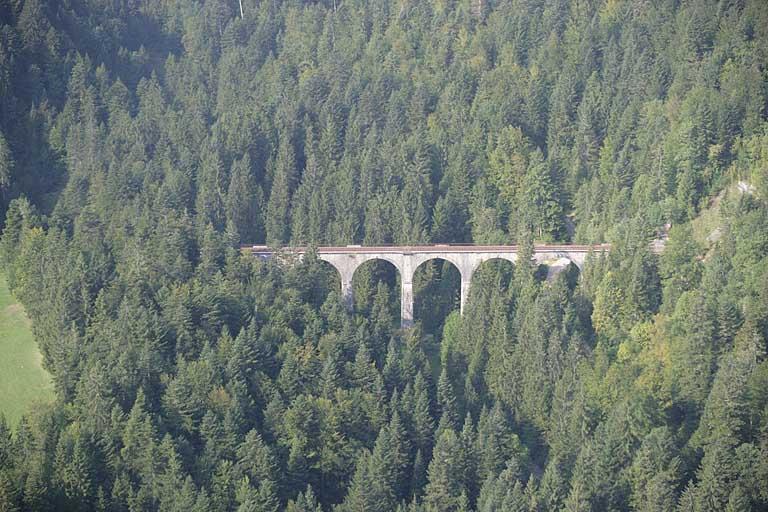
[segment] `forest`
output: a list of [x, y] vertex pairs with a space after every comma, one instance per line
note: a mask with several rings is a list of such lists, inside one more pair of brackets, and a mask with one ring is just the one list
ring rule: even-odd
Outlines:
[[[0, 10], [0, 265], [14, 295], [23, 303], [55, 390], [54, 403], [32, 405], [16, 425], [0, 416], [0, 511], [327, 512], [768, 511], [768, 3], [762, 0], [1, 0]], [[298, 265], [258, 260], [240, 249], [242, 245], [301, 246], [434, 243], [518, 244], [519, 263], [486, 262], [475, 275], [465, 312], [458, 314], [458, 270], [446, 261], [427, 264], [415, 276], [416, 326], [400, 329], [399, 276], [387, 263], [370, 263], [356, 273], [354, 311], [343, 308], [336, 270], [310, 254]], [[550, 278], [532, 260], [533, 243], [612, 244], [610, 253]], [[661, 255], [649, 249], [653, 239], [666, 240]]]

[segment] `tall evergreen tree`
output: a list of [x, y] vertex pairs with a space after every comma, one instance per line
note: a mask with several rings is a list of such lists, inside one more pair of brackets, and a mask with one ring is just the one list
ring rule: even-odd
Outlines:
[[289, 238], [290, 218], [290, 202], [294, 190], [296, 178], [296, 163], [293, 145], [290, 137], [284, 136], [281, 140], [273, 168], [273, 177], [269, 200], [267, 205], [265, 225], [267, 243], [277, 245], [287, 242]]

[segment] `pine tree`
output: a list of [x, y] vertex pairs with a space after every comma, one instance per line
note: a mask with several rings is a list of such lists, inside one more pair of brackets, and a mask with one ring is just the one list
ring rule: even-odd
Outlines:
[[457, 510], [460, 502], [460, 498], [465, 489], [461, 486], [459, 462], [457, 455], [460, 449], [459, 443], [455, 431], [446, 428], [441, 434], [435, 446], [433, 457], [428, 469], [428, 481], [425, 491], [424, 501], [427, 511], [446, 511]]
[[372, 323], [371, 329], [372, 349], [376, 357], [380, 360], [385, 354], [385, 348], [392, 338], [394, 320], [395, 316], [392, 312], [390, 290], [384, 282], [379, 281], [376, 286], [376, 291], [371, 309], [370, 316]]
[[12, 432], [8, 425], [5, 415], [0, 412], [0, 468], [10, 468], [12, 465], [13, 451], [14, 449], [12, 441]]
[[288, 488], [294, 492], [304, 484], [311, 481], [311, 462], [308, 457], [316, 455], [313, 453], [308, 453], [309, 449], [307, 441], [298, 437], [294, 437], [291, 441], [286, 468], [287, 470]]
[[400, 195], [400, 210], [402, 214], [400, 235], [397, 241], [402, 244], [414, 244], [428, 242], [430, 212], [432, 206], [431, 165], [429, 149], [420, 141], [412, 163], [406, 163], [408, 171], [405, 177], [405, 183]]
[[275, 482], [277, 477], [277, 469], [271, 449], [265, 444], [260, 434], [257, 431], [253, 430], [247, 433], [245, 438], [237, 449], [237, 462], [236, 467], [238, 472], [247, 476], [252, 483], [256, 485], [263, 481], [269, 480]]
[[263, 201], [260, 190], [253, 179], [251, 157], [247, 154], [234, 162], [230, 174], [230, 178], [225, 205], [227, 221], [232, 225], [238, 236], [239, 241], [243, 243], [256, 243], [264, 239], [263, 222], [261, 208]]
[[677, 501], [675, 491], [677, 483], [680, 462], [676, 454], [677, 448], [669, 431], [662, 427], [653, 430], [644, 438], [640, 447], [636, 453], [630, 470], [632, 486], [631, 502], [636, 510], [648, 511], [655, 510], [671, 510]]
[[452, 384], [449, 378], [445, 367], [443, 367], [439, 378], [437, 390], [437, 398], [441, 413], [441, 424], [444, 422], [449, 428], [454, 429], [458, 428], [458, 407]]
[[377, 378], [379, 374], [366, 343], [362, 342], [359, 346], [352, 368], [352, 381], [355, 386], [365, 391], [372, 392]]
[[529, 478], [525, 488], [525, 495], [528, 507], [528, 512], [537, 512], [541, 509], [540, 504], [538, 497], [538, 490], [536, 484], [535, 478], [532, 474]]
[[261, 512], [277, 512], [280, 508], [280, 503], [277, 494], [277, 490], [275, 484], [270, 480], [262, 480], [259, 485], [258, 498], [258, 510]]
[[31, 207], [28, 202], [22, 199], [14, 199], [8, 206], [6, 213], [4, 227], [0, 241], [0, 258], [6, 270], [6, 276], [9, 286], [13, 289], [16, 285], [15, 279], [14, 264], [18, 254], [25, 225], [29, 220], [25, 219], [25, 210], [29, 211], [28, 207]]
[[277, 512], [280, 508], [280, 504], [275, 493], [274, 484], [269, 481], [264, 481], [259, 484], [258, 488], [253, 487], [247, 477], [242, 479], [237, 491], [238, 512]]
[[398, 480], [398, 469], [395, 465], [393, 449], [390, 433], [387, 428], [382, 428], [379, 432], [370, 461], [369, 476], [372, 486], [370, 490], [372, 502], [375, 504], [375, 510], [392, 510], [396, 502], [396, 490], [395, 486]]
[[414, 383], [414, 396], [413, 411], [411, 416], [411, 420], [414, 428], [414, 445], [428, 454], [432, 444], [434, 427], [434, 420], [430, 411], [431, 406], [425, 380], [419, 372]]
[[539, 489], [540, 502], [543, 510], [559, 510], [562, 506], [566, 493], [565, 482], [558, 467], [558, 460], [550, 458], [542, 477]]
[[523, 221], [523, 226], [533, 229], [539, 240], [553, 241], [559, 239], [561, 235], [563, 219], [562, 208], [558, 201], [556, 190], [541, 152], [537, 151], [532, 154], [529, 167], [523, 180], [518, 197], [518, 215]]
[[518, 198], [529, 163], [529, 160], [534, 149], [530, 142], [520, 128], [507, 127], [497, 135], [494, 148], [488, 156], [489, 164], [489, 172], [497, 188], [502, 199], [507, 203], [509, 208], [513, 209], [517, 203]]
[[5, 466], [1, 466], [0, 473], [0, 511], [7, 512], [18, 512], [21, 510], [19, 506], [19, 497], [15, 482], [13, 480], [11, 474], [10, 465]]
[[222, 231], [226, 223], [223, 186], [226, 178], [221, 159], [215, 141], [210, 141], [206, 149], [203, 153], [198, 180], [197, 195], [195, 205], [198, 215], [199, 226], [211, 225], [217, 231]]
[[289, 500], [286, 509], [287, 512], [322, 512], [323, 509], [317, 501], [311, 486], [307, 486], [307, 489], [303, 492], [299, 493], [295, 500]]
[[88, 506], [95, 494], [93, 471], [93, 462], [92, 451], [79, 429], [73, 428], [67, 431], [60, 437], [56, 448], [54, 473], [57, 486], [63, 491], [66, 506], [79, 507]]
[[289, 230], [290, 224], [289, 207], [295, 184], [296, 165], [293, 145], [289, 137], [283, 134], [274, 166], [274, 175], [269, 200], [267, 204], [265, 225], [267, 244], [279, 246], [289, 240]]
[[476, 502], [478, 491], [479, 493], [477, 476], [478, 464], [476, 444], [476, 435], [473, 423], [470, 414], [467, 413], [462, 430], [459, 435], [460, 451], [461, 457], [460, 466], [460, 470], [462, 485], [465, 490], [468, 499], [468, 503], [472, 503]]
[[593, 510], [589, 500], [589, 495], [585, 487], [585, 484], [580, 480], [576, 480], [571, 484], [571, 489], [566, 500], [565, 499], [563, 511], [568, 512], [589, 512]]
[[695, 485], [691, 480], [682, 493], [678, 502], [677, 509], [678, 512], [695, 512], [698, 510], [696, 506], [696, 496]]
[[300, 245], [313, 244], [322, 244], [327, 237], [325, 230], [329, 221], [327, 209], [328, 200], [325, 196], [324, 183], [325, 176], [331, 173], [331, 169], [327, 168], [327, 162], [323, 162], [318, 156], [318, 150], [311, 124], [308, 120], [304, 121], [308, 125], [304, 147], [305, 159], [305, 168], [298, 186], [292, 200], [291, 213], [291, 233], [293, 242]]
[[603, 335], [609, 340], [613, 341], [622, 333], [624, 295], [622, 290], [620, 289], [612, 272], [607, 272], [604, 277], [598, 288], [594, 302], [594, 309], [592, 315], [592, 322], [597, 333]]
[[337, 389], [341, 387], [342, 383], [342, 377], [340, 365], [340, 355], [335, 347], [328, 353], [325, 359], [320, 376], [320, 382], [323, 396], [329, 399], [334, 395]]
[[701, 276], [701, 264], [697, 257], [699, 249], [693, 238], [691, 229], [687, 224], [676, 225], [670, 230], [669, 239], [665, 245], [664, 252], [660, 259], [659, 272], [662, 280], [663, 290], [663, 302], [668, 308], [672, 307], [683, 292], [691, 290], [699, 283]]
[[739, 328], [742, 324], [741, 316], [737, 306], [733, 303], [727, 300], [722, 300], [719, 304], [717, 314], [718, 345], [720, 350], [724, 351], [733, 341]]
[[413, 470], [410, 483], [410, 494], [414, 500], [418, 499], [422, 494], [425, 488], [427, 481], [427, 466], [424, 460], [421, 449], [417, 449], [416, 454], [414, 457]]
[[727, 512], [747, 512], [752, 510], [752, 506], [751, 501], [742, 488], [737, 484], [731, 492], [725, 510]]
[[182, 462], [170, 436], [165, 435], [158, 448], [158, 465], [161, 469], [157, 494], [161, 509], [169, 509], [176, 507], [185, 507], [177, 510], [187, 510], [193, 508], [196, 490], [191, 480], [186, 477], [182, 469]]
[[395, 408], [392, 413], [390, 421], [387, 429], [389, 437], [392, 465], [394, 477], [392, 487], [395, 493], [396, 502], [399, 502], [406, 498], [409, 485], [409, 470], [411, 466], [410, 454], [411, 452], [411, 444], [408, 438], [406, 430], [401, 420], [398, 410]]
[[514, 287], [518, 290], [524, 290], [532, 284], [534, 276], [538, 266], [534, 259], [534, 250], [533, 235], [530, 227], [521, 227], [517, 240], [518, 246], [518, 250], [517, 259], [515, 263], [514, 278]]
[[478, 476], [481, 482], [491, 476], [496, 476], [511, 464], [519, 466], [523, 464], [523, 449], [517, 436], [513, 433], [502, 408], [497, 401], [490, 413], [483, 414], [478, 422], [476, 450], [479, 458]]
[[656, 313], [661, 301], [661, 289], [656, 261], [647, 248], [643, 247], [636, 252], [632, 260], [630, 281], [627, 287], [627, 303], [624, 308], [635, 312], [633, 321], [638, 321], [650, 314]]
[[123, 431], [122, 440], [122, 447], [120, 451], [120, 456], [127, 469], [137, 475], [149, 475], [154, 474], [155, 470], [156, 431], [151, 419], [146, 410], [146, 398], [144, 392], [140, 389], [137, 394]]
[[372, 491], [374, 483], [371, 478], [370, 473], [370, 469], [371, 453], [365, 449], [360, 455], [355, 466], [355, 472], [349, 487], [348, 493], [342, 505], [342, 509], [348, 512], [364, 512], [369, 510], [373, 510], [379, 505], [373, 502], [373, 493]]
[[14, 163], [11, 151], [5, 137], [1, 131], [0, 134], [0, 191], [3, 192], [10, 187]]

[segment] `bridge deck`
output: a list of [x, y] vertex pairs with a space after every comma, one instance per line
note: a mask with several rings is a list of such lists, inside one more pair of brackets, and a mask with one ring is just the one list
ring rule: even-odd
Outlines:
[[[315, 250], [320, 254], [353, 254], [382, 253], [431, 253], [438, 252], [461, 253], [479, 253], [490, 252], [495, 253], [504, 252], [515, 253], [519, 252], [519, 246], [514, 245], [436, 244], [434, 245], [392, 246], [362, 246], [358, 245], [340, 246], [316, 247]], [[534, 245], [534, 252], [582, 252], [610, 250], [610, 244], [589, 245], [555, 244]], [[292, 252], [299, 253], [307, 252], [311, 248], [303, 247], [291, 247], [275, 248], [259, 245], [243, 246], [243, 250], [250, 250], [254, 253]]]

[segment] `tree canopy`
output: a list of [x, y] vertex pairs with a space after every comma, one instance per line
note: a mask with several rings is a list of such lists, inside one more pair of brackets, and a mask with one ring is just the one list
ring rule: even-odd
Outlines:
[[[9, 284], [30, 315], [38, 345], [56, 387], [56, 403], [33, 406], [17, 426], [0, 419], [0, 510], [324, 511], [767, 510], [768, 500], [768, 10], [764, 1], [358, 0], [183, 0], [177, 1], [17, 0], [0, 4], [0, 259]], [[418, 323], [413, 329], [399, 330], [399, 275], [376, 263], [357, 272], [355, 311], [344, 309], [334, 270], [311, 256], [292, 266], [242, 253], [241, 244], [324, 244], [518, 243], [522, 249], [516, 266], [487, 261], [477, 272], [463, 316], [453, 311], [459, 279], [451, 265], [427, 264], [414, 281]], [[611, 254], [549, 277], [531, 261], [534, 242], [612, 243]], [[661, 256], [649, 250], [654, 238], [666, 242]]]

